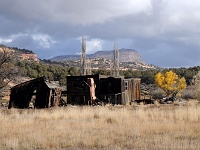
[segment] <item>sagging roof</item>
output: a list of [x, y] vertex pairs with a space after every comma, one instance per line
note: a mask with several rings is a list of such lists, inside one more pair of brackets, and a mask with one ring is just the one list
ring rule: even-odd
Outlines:
[[31, 86], [35, 84], [40, 82], [44, 82], [47, 86], [49, 89], [62, 89], [60, 86], [58, 82], [55, 82], [46, 80], [46, 78], [44, 77], [41, 77], [37, 78], [24, 82], [17, 85], [11, 88], [11, 90], [16, 89], [23, 87], [26, 87]]

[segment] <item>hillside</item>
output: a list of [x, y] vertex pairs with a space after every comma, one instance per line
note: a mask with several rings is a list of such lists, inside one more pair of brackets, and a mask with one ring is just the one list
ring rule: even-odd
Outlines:
[[0, 52], [1, 52], [5, 51], [13, 54], [15, 59], [21, 60], [25, 60], [30, 61], [39, 62], [39, 59], [36, 54], [31, 51], [26, 49], [22, 49], [15, 47], [8, 47], [4, 45], [0, 44]]
[[[136, 50], [130, 49], [120, 49], [119, 52], [119, 58], [120, 62], [140, 62], [142, 61], [140, 56], [139, 54]], [[87, 54], [86, 58], [102, 58], [110, 60], [112, 60], [113, 56], [113, 50], [110, 50], [106, 51], [98, 51], [93, 54]], [[60, 56], [57, 56], [50, 59], [52, 61], [63, 61], [76, 60], [80, 59], [80, 55], [64, 55]]]
[[[119, 63], [120, 70], [130, 70], [128, 69], [137, 70], [142, 70], [155, 69], [158, 67], [151, 65], [147, 64], [143, 61], [142, 60], [139, 54], [136, 50], [123, 48], [119, 50], [119, 57], [120, 65]], [[113, 50], [108, 50], [110, 51], [98, 51], [93, 54], [88, 54], [86, 63], [89, 68], [99, 70], [99, 69], [104, 70], [110, 70], [113, 66], [113, 60], [112, 62], [113, 56]], [[15, 47], [8, 47], [4, 45], [0, 44], [0, 52], [7, 51], [8, 51], [13, 54], [15, 59], [20, 60], [25, 60], [33, 62], [38, 62], [40, 61], [36, 54], [33, 52], [29, 50]], [[53, 63], [60, 63], [60, 62], [64, 65], [70, 67], [78, 67], [79, 69], [80, 63], [80, 55], [64, 55], [60, 56], [57, 56], [49, 60]]]
[[[142, 70], [155, 69], [158, 67], [151, 65], [147, 64], [143, 61], [142, 60], [139, 54], [136, 50], [130, 49], [124, 49], [124, 48], [119, 50], [119, 57], [120, 65], [119, 63], [120, 70], [130, 70], [128, 69], [137, 70]], [[110, 51], [98, 51], [93, 54], [89, 54], [85, 57], [87, 57], [87, 65], [89, 68], [99, 70], [99, 69], [104, 70], [110, 70], [113, 66], [113, 60], [112, 62], [113, 56], [113, 50], [108, 50]], [[0, 44], [0, 52], [3, 52], [4, 50], [8, 51], [13, 54], [15, 59], [20, 60], [25, 60], [33, 62], [38, 62], [40, 61], [36, 54], [33, 52], [29, 50], [15, 47], [8, 47], [4, 45]], [[53, 63], [61, 63], [66, 66], [71, 67], [78, 67], [79, 69], [80, 63], [80, 55], [64, 55], [60, 56], [57, 56], [49, 60]]]
[[[130, 49], [120, 49], [119, 52], [120, 70], [127, 70], [131, 69], [136, 70], [140, 70], [155, 69], [158, 67], [151, 65], [147, 64], [143, 61], [142, 60], [139, 54], [136, 50]], [[110, 70], [112, 67], [113, 61], [112, 63], [113, 55], [113, 50], [109, 50], [111, 51], [98, 51], [93, 54], [89, 54], [85, 57], [87, 57], [87, 62], [88, 66], [91, 66], [91, 69], [95, 69]], [[58, 56], [50, 59], [51, 61], [58, 62], [65, 62], [66, 65], [70, 67], [76, 67], [80, 66], [80, 55], [61, 55], [63, 56]]]

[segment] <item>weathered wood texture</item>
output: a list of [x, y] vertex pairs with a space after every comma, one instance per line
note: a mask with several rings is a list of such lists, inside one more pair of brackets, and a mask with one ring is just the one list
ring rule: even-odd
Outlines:
[[40, 77], [17, 85], [11, 88], [11, 91], [9, 104], [9, 108], [15, 107], [20, 108], [29, 108], [30, 101], [31, 102], [32, 102], [34, 107], [37, 108], [47, 108], [58, 105], [61, 95], [61, 88], [54, 84], [48, 81], [46, 81], [44, 77]]
[[88, 100], [91, 100], [90, 93], [90, 86], [88, 82], [89, 77], [94, 79], [95, 86], [96, 84], [95, 90], [95, 94], [99, 93], [100, 87], [100, 78], [105, 78], [105, 76], [97, 75], [87, 75], [85, 76], [67, 76], [67, 103], [72, 104], [77, 104], [81, 105], [84, 104], [88, 104]]
[[140, 79], [137, 78], [125, 79], [121, 77], [107, 77], [99, 75], [87, 75], [85, 76], [68, 76], [67, 79], [67, 100], [68, 104], [76, 104], [81, 105], [88, 104], [88, 101], [91, 101], [90, 90], [91, 89], [89, 84], [88, 81], [89, 78], [93, 78], [96, 86], [95, 93], [96, 98], [97, 96], [97, 100], [99, 100], [105, 103], [118, 104], [127, 104], [137, 99], [140, 99]]

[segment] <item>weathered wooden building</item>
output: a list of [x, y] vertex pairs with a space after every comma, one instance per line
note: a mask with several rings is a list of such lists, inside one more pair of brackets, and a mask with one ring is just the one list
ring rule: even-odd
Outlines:
[[125, 79], [122, 77], [109, 77], [98, 75], [88, 75], [84, 76], [68, 76], [67, 79], [67, 103], [72, 104], [76, 104], [81, 105], [88, 104], [88, 103], [91, 99], [90, 83], [89, 85], [87, 80], [93, 78], [96, 86], [95, 91], [95, 97], [97, 97], [97, 100], [101, 101], [105, 103], [118, 104], [124, 104], [122, 105], [128, 104], [134, 101], [135, 100], [140, 99], [140, 79], [138, 78]]
[[40, 77], [17, 85], [11, 88], [11, 91], [9, 104], [9, 108], [15, 107], [18, 108], [29, 108], [31, 103], [31, 107], [40, 108], [47, 108], [55, 106], [58, 106], [60, 101], [61, 97], [62, 88], [57, 84], [46, 80], [45, 77]]
[[102, 78], [106, 78], [106, 76], [98, 75], [88, 75], [84, 76], [67, 76], [67, 103], [70, 104], [74, 104], [81, 105], [88, 104], [88, 101], [91, 100], [90, 91], [90, 86], [88, 80], [88, 79], [92, 78], [94, 80], [95, 86], [95, 94], [98, 94], [100, 90], [100, 79]]
[[125, 100], [126, 101], [122, 101], [127, 104], [128, 103], [135, 102], [133, 101], [141, 99], [141, 86], [140, 88], [141, 79], [139, 78], [132, 78], [128, 79], [124, 79], [124, 91], [122, 93], [123, 98], [121, 98]]
[[100, 93], [98, 94], [101, 99], [105, 102], [115, 104], [122, 104], [124, 105], [129, 104], [135, 100], [141, 99], [140, 98], [140, 84], [141, 80], [139, 78], [135, 78], [125, 79], [122, 77], [107, 77], [109, 78], [100, 79]]
[[[138, 78], [125, 79], [122, 77], [109, 77], [101, 75], [87, 75], [83, 76], [67, 76], [67, 93], [66, 91], [67, 98], [67, 104], [83, 105], [87, 105], [91, 101], [100, 101], [104, 103], [117, 104], [129, 104], [134, 101], [140, 99], [140, 79]], [[14, 108], [12, 107], [21, 108], [27, 108], [31, 107], [38, 108], [47, 108], [57, 106], [61, 103], [62, 92], [62, 88], [57, 84], [53, 82], [48, 81], [43, 77], [37, 78], [17, 85], [11, 88], [11, 92], [10, 96], [9, 107], [7, 108]]]

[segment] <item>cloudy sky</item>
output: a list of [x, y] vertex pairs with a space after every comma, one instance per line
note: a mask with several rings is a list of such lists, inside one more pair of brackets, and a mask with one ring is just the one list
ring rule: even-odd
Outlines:
[[87, 40], [87, 53], [92, 53], [101, 50], [112, 50], [117, 40], [119, 48], [123, 48], [134, 49], [139, 52], [143, 60], [147, 63], [162, 67], [188, 67], [200, 65], [200, 0], [0, 0], [0, 43], [9, 46], [28, 49], [34, 52], [42, 59], [48, 59], [55, 56], [70, 54], [77, 54], [81, 52], [81, 37], [85, 36]]

